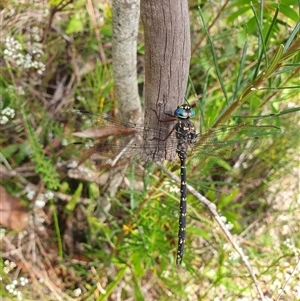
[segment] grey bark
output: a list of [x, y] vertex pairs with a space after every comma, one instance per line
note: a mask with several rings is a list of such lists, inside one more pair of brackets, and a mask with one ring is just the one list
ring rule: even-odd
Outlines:
[[115, 83], [115, 89], [117, 98], [120, 108], [121, 114], [124, 119], [136, 119], [135, 115], [141, 111], [141, 106], [138, 91], [136, 66], [137, 62], [136, 49], [137, 51], [137, 39], [140, 9], [139, 0], [114, 0], [112, 4], [113, 20], [113, 35], [112, 46], [113, 68]]
[[[188, 4], [186, 0], [141, 0], [141, 16], [144, 28], [145, 42], [145, 130], [144, 139], [145, 143], [144, 148], [145, 157], [143, 159], [147, 161], [156, 161], [165, 159], [170, 160], [174, 159], [176, 147], [176, 142], [172, 139], [163, 140], [174, 125], [174, 123], [169, 123], [169, 128], [166, 123], [159, 122], [159, 120], [171, 119], [164, 112], [172, 114], [179, 104], [183, 103], [187, 84], [190, 59], [190, 36], [189, 27]], [[157, 132], [151, 131], [155, 128], [159, 128], [159, 138]]]

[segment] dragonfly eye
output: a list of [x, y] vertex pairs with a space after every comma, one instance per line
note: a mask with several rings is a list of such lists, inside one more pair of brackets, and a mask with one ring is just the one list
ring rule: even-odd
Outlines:
[[179, 106], [178, 106], [176, 110], [174, 111], [174, 115], [175, 117], [183, 119], [192, 118], [195, 116], [195, 111], [188, 105], [184, 104]]

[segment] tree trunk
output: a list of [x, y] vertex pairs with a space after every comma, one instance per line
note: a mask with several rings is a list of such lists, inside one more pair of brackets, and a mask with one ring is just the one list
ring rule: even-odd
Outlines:
[[136, 117], [141, 111], [141, 106], [138, 91], [136, 66], [137, 64], [137, 39], [140, 7], [139, 4], [139, 0], [114, 0], [112, 4], [113, 18], [113, 42], [112, 46], [113, 68], [115, 83], [115, 88], [117, 99], [119, 104], [122, 117], [127, 120], [137, 121]]
[[[173, 160], [176, 148], [176, 141], [173, 139], [163, 141], [174, 126], [174, 123], [159, 122], [171, 118], [164, 113], [172, 114], [179, 104], [183, 103], [187, 84], [190, 59], [190, 36], [189, 27], [188, 4], [186, 0], [141, 0], [141, 16], [144, 27], [145, 43], [145, 107], [144, 160], [148, 161], [169, 160]], [[156, 132], [159, 127], [159, 134]], [[156, 131], [151, 131], [151, 129], [156, 129]]]

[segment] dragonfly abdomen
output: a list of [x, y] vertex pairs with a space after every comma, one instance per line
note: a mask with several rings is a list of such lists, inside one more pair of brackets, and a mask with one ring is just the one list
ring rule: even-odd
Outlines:
[[178, 117], [178, 121], [175, 127], [176, 133], [176, 137], [178, 141], [177, 147], [176, 151], [180, 160], [181, 171], [180, 198], [179, 228], [178, 233], [178, 239], [177, 256], [176, 263], [181, 264], [183, 257], [185, 240], [186, 222], [186, 212], [187, 207], [186, 200], [187, 196], [186, 181], [186, 163], [185, 165], [188, 149], [188, 147], [194, 144], [197, 137], [197, 135], [193, 124], [190, 120], [188, 114], [185, 114], [186, 117]]

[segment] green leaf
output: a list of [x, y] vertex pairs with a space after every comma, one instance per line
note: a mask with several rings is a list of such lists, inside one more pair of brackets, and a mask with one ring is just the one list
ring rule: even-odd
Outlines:
[[74, 210], [76, 206], [77, 202], [79, 199], [82, 193], [83, 185], [84, 184], [80, 183], [79, 184], [76, 190], [71, 199], [67, 204], [65, 207], [65, 212], [68, 213], [72, 213]]
[[218, 208], [221, 209], [229, 205], [233, 200], [239, 191], [238, 189], [233, 189], [230, 193], [230, 194], [225, 195], [221, 196], [218, 202]]
[[295, 8], [292, 8], [288, 5], [281, 3], [280, 6], [280, 12], [284, 14], [285, 16], [289, 18], [295, 22], [299, 22], [299, 15], [296, 11]]
[[114, 279], [114, 280], [108, 284], [105, 290], [106, 291], [105, 294], [102, 295], [97, 298], [97, 301], [101, 301], [108, 300], [109, 296], [113, 293], [114, 289], [118, 286], [123, 279], [126, 271], [127, 270], [127, 266], [124, 267], [120, 269], [116, 276], [115, 274]]
[[6, 159], [10, 157], [16, 152], [17, 152], [18, 149], [19, 151], [20, 145], [18, 144], [11, 144], [6, 147], [1, 149], [1, 152], [2, 154]]
[[84, 21], [80, 15], [75, 15], [70, 21], [66, 30], [66, 33], [69, 34], [77, 33], [85, 31], [84, 30], [85, 25], [84, 27], [85, 22]]

